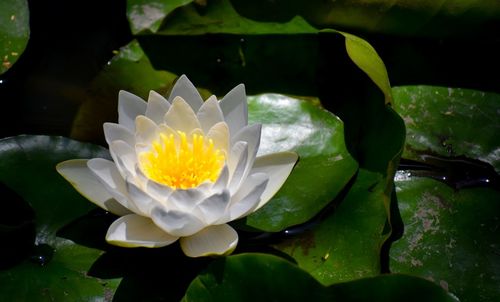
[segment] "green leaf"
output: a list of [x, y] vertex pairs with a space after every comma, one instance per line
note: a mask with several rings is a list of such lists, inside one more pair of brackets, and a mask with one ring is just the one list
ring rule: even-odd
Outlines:
[[[360, 31], [402, 35], [412, 35], [436, 37], [442, 36], [491, 35], [500, 21], [500, 5], [495, 1], [462, 0], [452, 1], [422, 1], [402, 0], [390, 1], [384, 0], [372, 1], [368, 4], [354, 0], [334, 1], [312, 0], [277, 0], [273, 1], [261, 0], [250, 1], [242, 0], [183, 1], [155, 0], [129, 1], [128, 10], [129, 19], [134, 34], [139, 24], [155, 33], [163, 20], [160, 31], [169, 32], [180, 29], [194, 31], [203, 31], [204, 25], [211, 32], [220, 32], [220, 30], [241, 32], [242, 30], [249, 32], [262, 30], [261, 24], [267, 26], [267, 30], [283, 30], [282, 24], [295, 22], [299, 24], [305, 21], [313, 25], [293, 27], [294, 32], [301, 32], [306, 28], [341, 28]], [[207, 24], [192, 17], [201, 13], [208, 15], [207, 19], [211, 21]], [[130, 4], [135, 4], [138, 8], [147, 7], [144, 9], [134, 9]], [[135, 19], [130, 18], [131, 12], [135, 12]], [[188, 2], [192, 3], [179, 7]]]
[[7, 138], [0, 140], [0, 181], [5, 183], [30, 203], [35, 212], [35, 220], [37, 232], [33, 257], [37, 262], [25, 261], [9, 270], [0, 271], [0, 282], [2, 286], [0, 293], [0, 300], [5, 301], [78, 301], [93, 301], [112, 296], [119, 280], [109, 280], [105, 281], [86, 275], [87, 270], [102, 252], [98, 250], [78, 245], [69, 240], [55, 236], [57, 231], [95, 207], [71, 187], [55, 170], [55, 165], [64, 160], [76, 158], [110, 157], [106, 149], [97, 146], [81, 143], [61, 137], [39, 136], [26, 136]]
[[500, 4], [494, 0], [456, 0], [452, 1], [406, 0], [373, 0], [368, 2], [356, 0], [330, 1], [318, 0], [276, 0], [272, 1], [262, 0], [249, 1], [243, 0], [231, 0], [232, 4], [239, 13], [247, 18], [269, 22], [277, 20], [286, 20], [299, 15], [319, 29], [332, 27], [365, 32], [373, 32], [387, 34], [422, 36], [432, 37], [453, 35], [457, 36], [484, 35], [494, 35], [500, 20]]
[[364, 170], [360, 170], [356, 180], [346, 196], [329, 216], [313, 229], [275, 245], [276, 248], [286, 253], [296, 260], [299, 266], [308, 272], [324, 285], [330, 285], [336, 283], [349, 281], [361, 278], [379, 275], [381, 270], [380, 259], [380, 248], [389, 235], [384, 233], [384, 229], [387, 219], [387, 214], [384, 197], [384, 188], [385, 184], [381, 175]]
[[278, 257], [264, 254], [242, 254], [220, 259], [211, 264], [205, 273], [198, 276], [190, 285], [183, 300], [184, 302], [209, 301], [345, 301], [437, 301], [456, 301], [443, 290], [424, 279], [402, 275], [389, 275], [349, 282], [327, 287], [321, 285], [308, 274], [296, 266]]
[[346, 33], [338, 32], [345, 37], [346, 43], [346, 49], [349, 56], [356, 65], [367, 74], [370, 78], [379, 88], [384, 94], [386, 104], [392, 105], [392, 95], [391, 88], [386, 68], [384, 63], [375, 50], [368, 42], [354, 35]]
[[143, 0], [127, 0], [127, 16], [133, 34], [135, 34], [148, 30], [152, 32], [156, 32], [162, 23], [165, 17], [177, 8], [192, 2], [194, 0], [171, 0], [165, 1]]
[[121, 48], [117, 55], [111, 60], [106, 68], [92, 81], [85, 100], [80, 107], [73, 123], [71, 133], [71, 137], [78, 140], [87, 141], [104, 141], [102, 126], [104, 122], [117, 120], [117, 114], [118, 92], [123, 89], [146, 99], [150, 90], [154, 90], [161, 94], [165, 94], [177, 76], [171, 73], [164, 71], [156, 71], [151, 65], [148, 58], [144, 54], [137, 41], [132, 41], [131, 43]]
[[500, 137], [498, 133], [500, 125], [500, 95], [498, 94], [466, 89], [425, 86], [405, 86], [393, 88], [396, 109], [405, 121], [407, 129], [407, 143], [402, 157], [417, 160], [425, 160], [425, 155], [456, 156], [464, 155], [469, 158], [482, 160], [494, 166], [498, 173], [500, 169]]
[[255, 228], [267, 231], [278, 231], [290, 226], [306, 222], [316, 214], [335, 197], [348, 182], [357, 170], [357, 163], [350, 155], [345, 147], [342, 122], [336, 116], [313, 104], [293, 98], [275, 94], [265, 94], [248, 98], [249, 108], [249, 123], [263, 123], [260, 154], [264, 154], [281, 151], [296, 151], [299, 155], [299, 161], [284, 185], [268, 204], [258, 211], [247, 217], [246, 224]]
[[464, 189], [457, 191], [438, 181], [426, 178], [408, 177], [405, 172], [401, 172], [396, 181], [400, 211], [405, 225], [405, 232], [403, 237], [393, 244], [390, 254], [390, 267], [392, 272], [397, 272], [413, 274], [433, 281], [457, 296], [462, 301], [495, 301], [500, 295], [500, 238], [497, 233], [500, 226], [500, 192], [491, 189], [483, 188]]
[[0, 75], [6, 71], [15, 63], [26, 47], [30, 35], [29, 24], [29, 15], [28, 4], [26, 0], [5, 0], [0, 3], [0, 59], [2, 60], [2, 64], [0, 67]]
[[[250, 35], [259, 34], [297, 34], [316, 33], [317, 29], [308, 24], [304, 19], [298, 16], [286, 22], [259, 22], [243, 17], [234, 9], [229, 0], [213, 0], [208, 2], [200, 8], [200, 5], [195, 3], [187, 5], [172, 13], [166, 21], [163, 27], [157, 33], [163, 35], [198, 35], [210, 33], [241, 34], [246, 34]], [[157, 1], [154, 3], [161, 3], [166, 1]]]

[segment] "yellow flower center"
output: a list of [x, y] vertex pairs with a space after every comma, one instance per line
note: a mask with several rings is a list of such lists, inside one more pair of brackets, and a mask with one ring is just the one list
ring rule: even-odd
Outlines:
[[168, 135], [160, 134], [159, 138], [153, 141], [151, 150], [139, 154], [139, 160], [143, 173], [149, 178], [173, 188], [178, 188], [185, 189], [195, 187], [206, 181], [214, 182], [218, 177], [224, 164], [225, 154], [222, 150], [215, 149], [212, 139], [208, 139], [199, 134], [192, 134], [190, 138], [183, 131], [177, 131], [181, 140], [177, 141], [173, 134]]

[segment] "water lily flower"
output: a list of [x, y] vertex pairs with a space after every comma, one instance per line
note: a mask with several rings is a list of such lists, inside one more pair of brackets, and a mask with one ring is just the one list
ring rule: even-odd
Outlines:
[[248, 125], [247, 101], [244, 87], [241, 83], [232, 90], [220, 101], [213, 95], [204, 102], [192, 83], [183, 75], [176, 82], [168, 100], [152, 90], [147, 102], [131, 93], [120, 91], [118, 106], [118, 123], [105, 123], [103, 127], [106, 140], [113, 161], [101, 158], [69, 160], [58, 164], [56, 170], [85, 197], [100, 207], [121, 217], [111, 224], [105, 238], [111, 244], [124, 247], [161, 247], [169, 245], [178, 240], [184, 253], [191, 257], [230, 254], [238, 243], [238, 233], [227, 223], [250, 214], [265, 205], [281, 187], [291, 172], [298, 156], [292, 152], [282, 152], [257, 156], [261, 134], [261, 124]]

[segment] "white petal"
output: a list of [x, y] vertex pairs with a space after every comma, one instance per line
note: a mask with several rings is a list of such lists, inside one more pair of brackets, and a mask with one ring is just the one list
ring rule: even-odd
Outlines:
[[248, 143], [240, 141], [233, 145], [231, 150], [231, 154], [229, 158], [228, 163], [230, 174], [230, 181], [228, 187], [232, 196], [236, 192], [239, 187], [246, 169], [246, 165], [248, 158]]
[[230, 208], [230, 220], [234, 220], [247, 215], [254, 211], [259, 204], [262, 194], [266, 188], [269, 178], [265, 173], [256, 173], [250, 175], [245, 181], [245, 182], [238, 191], [232, 198]]
[[125, 142], [131, 146], [135, 146], [135, 137], [133, 133], [124, 126], [119, 124], [113, 123], [104, 123], [103, 126], [104, 133], [106, 141], [109, 146], [113, 141], [120, 140], [121, 140]]
[[168, 199], [170, 195], [173, 191], [173, 189], [169, 187], [149, 179], [146, 185], [146, 189], [147, 193], [157, 200], [163, 203]]
[[298, 158], [297, 154], [293, 152], [281, 152], [257, 157], [254, 165], [250, 173], [254, 173], [261, 172], [266, 173], [269, 177], [269, 181], [266, 188], [261, 197], [261, 200], [256, 210], [266, 204], [278, 191], [284, 183], [290, 174]]
[[167, 204], [171, 205], [177, 209], [188, 212], [192, 212], [198, 202], [199, 202], [205, 198], [207, 193], [206, 190], [197, 188], [192, 188], [190, 189], [178, 189], [172, 192], [167, 201]]
[[138, 115], [142, 115], [146, 112], [147, 103], [141, 98], [133, 94], [126, 91], [121, 90], [119, 93], [118, 112], [118, 120], [119, 124], [123, 125], [133, 133], [135, 130], [135, 119]]
[[107, 211], [120, 216], [126, 215], [131, 213], [130, 211], [115, 200], [112, 196], [98, 180], [92, 172], [87, 166], [87, 160], [78, 159], [61, 162], [57, 165], [56, 170], [81, 194], [93, 203]]
[[244, 84], [240, 84], [227, 93], [225, 97], [220, 101], [220, 106], [224, 116], [224, 118], [229, 127], [230, 131], [232, 135], [236, 134], [239, 130], [248, 124], [248, 107]]
[[196, 233], [202, 229], [206, 226], [202, 221], [195, 216], [189, 213], [176, 210], [168, 210], [161, 206], [157, 206], [152, 208], [151, 214], [151, 218], [155, 223], [155, 224], [166, 232], [172, 235], [181, 237], [185, 236], [189, 236]]
[[118, 140], [111, 143], [109, 147], [110, 153], [117, 168], [120, 173], [124, 179], [128, 177], [135, 176], [135, 167], [137, 163], [137, 158], [134, 149], [129, 145], [123, 141]]
[[188, 134], [194, 129], [201, 127], [197, 118], [193, 110], [185, 100], [180, 97], [176, 97], [173, 101], [172, 105], [169, 110], [165, 115], [165, 124], [177, 131], [182, 131]]
[[212, 96], [205, 101], [197, 113], [197, 117], [204, 133], [207, 133], [210, 128], [214, 125], [220, 122], [224, 122], [224, 117], [216, 97], [212, 95]]
[[147, 104], [147, 107], [145, 115], [157, 124], [163, 123], [163, 118], [166, 113], [170, 107], [170, 103], [161, 95], [154, 91], [150, 91]]
[[224, 166], [221, 171], [218, 178], [214, 184], [213, 183], [212, 190], [214, 192], [220, 192], [227, 187], [228, 182], [229, 178], [229, 171], [227, 165], [224, 165]]
[[225, 213], [230, 200], [230, 195], [228, 190], [223, 190], [222, 192], [214, 194], [200, 202], [197, 208], [202, 212], [204, 220], [206, 224], [211, 224], [220, 219]]
[[136, 213], [140, 212], [135, 206], [134, 204], [129, 201], [127, 194], [126, 188], [125, 181], [119, 172], [115, 164], [111, 161], [99, 158], [95, 158], [88, 161], [87, 165], [90, 170], [97, 178], [100, 182], [113, 197], [115, 199], [123, 206], [131, 211]]
[[136, 118], [136, 130], [135, 134], [136, 138], [136, 143], [142, 144], [151, 145], [153, 140], [157, 139], [159, 135], [159, 128], [155, 122], [147, 117], [142, 115], [141, 115]]
[[244, 172], [240, 179], [244, 179], [243, 180], [247, 177], [250, 170], [253, 165], [260, 145], [261, 134], [262, 124], [254, 124], [252, 125], [248, 125], [243, 128], [236, 134], [232, 140], [232, 144], [239, 141], [243, 141], [247, 142], [248, 146], [248, 156]]
[[155, 225], [152, 220], [135, 214], [124, 216], [118, 219], [111, 224], [106, 235], [106, 240], [111, 244], [124, 247], [147, 247], [151, 248], [156, 247], [161, 247], [169, 245], [176, 241], [179, 237], [172, 236], [162, 230]]
[[238, 242], [238, 234], [232, 227], [226, 224], [220, 225], [212, 225], [189, 237], [182, 237], [180, 240], [180, 244], [183, 251], [188, 257], [196, 257], [218, 255], [227, 255], [234, 251]]
[[128, 194], [130, 200], [138, 210], [138, 214], [145, 216], [149, 216], [152, 205], [155, 204], [155, 200], [141, 189], [133, 183], [129, 181], [126, 181], [126, 187]]
[[198, 91], [195, 87], [185, 75], [182, 75], [177, 81], [174, 86], [169, 97], [170, 104], [173, 100], [173, 99], [178, 96], [182, 97], [185, 101], [187, 101], [190, 106], [194, 111], [198, 111], [198, 109], [203, 105], [203, 100], [200, 95]]
[[206, 138], [210, 139], [214, 142], [214, 146], [216, 149], [220, 149], [224, 151], [226, 156], [228, 154], [229, 144], [229, 130], [227, 124], [224, 122], [219, 122], [209, 129]]

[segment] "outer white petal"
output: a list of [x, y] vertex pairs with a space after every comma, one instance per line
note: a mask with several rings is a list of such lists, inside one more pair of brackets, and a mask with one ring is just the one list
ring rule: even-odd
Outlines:
[[159, 128], [155, 122], [146, 116], [140, 115], [135, 119], [136, 125], [136, 130], [135, 134], [136, 138], [136, 143], [142, 144], [151, 145], [153, 140], [157, 139], [159, 134]]
[[90, 169], [100, 182], [113, 197], [115, 199], [123, 206], [135, 213], [140, 213], [133, 203], [131, 203], [128, 197], [126, 188], [125, 181], [119, 172], [115, 164], [108, 160], [99, 158], [95, 158], [88, 161], [87, 164], [88, 168]]
[[137, 164], [137, 158], [134, 149], [129, 145], [123, 141], [118, 140], [111, 143], [109, 147], [109, 151], [118, 170], [124, 179], [128, 177], [135, 176], [135, 168]]
[[146, 110], [147, 104], [144, 100], [137, 96], [133, 94], [126, 91], [121, 90], [119, 93], [118, 110], [118, 120], [119, 124], [123, 125], [133, 133], [135, 130], [135, 118], [139, 115], [144, 115]]
[[261, 172], [266, 173], [269, 177], [269, 181], [265, 190], [262, 194], [260, 202], [256, 209], [256, 210], [264, 205], [274, 196], [284, 183], [290, 174], [298, 158], [297, 154], [293, 152], [281, 152], [257, 157], [254, 165], [250, 173], [256, 173]]
[[172, 103], [173, 99], [177, 96], [181, 97], [188, 102], [190, 106], [194, 111], [198, 111], [198, 109], [203, 105], [203, 100], [200, 95], [198, 91], [195, 87], [185, 75], [182, 75], [177, 81], [174, 86], [169, 97], [169, 102]]
[[147, 104], [147, 108], [145, 114], [145, 115], [156, 123], [159, 124], [163, 122], [163, 117], [170, 107], [170, 103], [161, 95], [154, 91], [150, 91]]
[[135, 137], [133, 133], [124, 126], [119, 124], [113, 123], [104, 123], [103, 128], [106, 141], [109, 146], [113, 141], [120, 140], [121, 140], [125, 142], [131, 146], [135, 146]]
[[211, 224], [220, 219], [225, 213], [230, 200], [230, 194], [228, 190], [223, 190], [222, 192], [214, 194], [200, 202], [197, 208], [202, 212], [204, 220], [206, 224]]
[[248, 107], [244, 84], [240, 84], [234, 88], [229, 92], [224, 97], [220, 102], [220, 106], [224, 116], [225, 120], [229, 127], [230, 131], [232, 135], [236, 134], [239, 130], [248, 124]]
[[224, 122], [219, 122], [209, 129], [209, 130], [206, 136], [207, 139], [212, 139], [213, 143], [214, 141], [214, 146], [216, 149], [220, 149], [224, 151], [226, 155], [228, 154], [229, 146], [229, 129], [226, 123]]
[[216, 255], [227, 255], [234, 251], [238, 242], [238, 234], [232, 227], [226, 224], [220, 225], [212, 225], [189, 237], [182, 237], [180, 240], [180, 244], [183, 251], [188, 257], [196, 257]]
[[212, 96], [205, 101], [197, 113], [197, 117], [204, 133], [207, 133], [210, 128], [216, 124], [224, 121], [224, 117], [216, 97], [212, 95]]
[[166, 232], [172, 235], [181, 237], [188, 236], [192, 235], [198, 232], [206, 226], [202, 221], [195, 216], [187, 212], [183, 212], [178, 210], [168, 210], [161, 206], [157, 206], [152, 208], [151, 214], [151, 218], [155, 223], [155, 224]]
[[188, 134], [193, 130], [201, 127], [194, 111], [186, 101], [180, 97], [176, 97], [173, 101], [171, 106], [164, 118], [165, 124], [177, 131], [182, 131]]
[[151, 219], [134, 214], [130, 214], [122, 217], [113, 222], [109, 228], [105, 239], [111, 244], [124, 247], [147, 247], [152, 248], [157, 247], [161, 247], [169, 245], [176, 241], [179, 238], [166, 233], [155, 225]]
[[247, 215], [254, 211], [259, 204], [262, 194], [265, 190], [269, 180], [269, 176], [264, 173], [256, 173], [250, 175], [245, 181], [245, 182], [238, 191], [232, 198], [229, 211], [230, 215], [230, 220], [234, 220]]
[[131, 213], [130, 211], [115, 200], [108, 192], [102, 184], [101, 184], [93, 173], [87, 166], [87, 160], [81, 159], [75, 159], [62, 162], [57, 165], [56, 169], [78, 192], [98, 206], [105, 210], [117, 215], [120, 216], [126, 215]]

